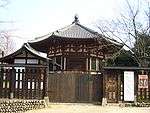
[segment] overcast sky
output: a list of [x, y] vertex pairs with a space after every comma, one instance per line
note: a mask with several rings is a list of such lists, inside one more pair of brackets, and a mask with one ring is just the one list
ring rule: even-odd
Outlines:
[[[40, 36], [54, 31], [72, 23], [75, 14], [78, 14], [80, 23], [86, 26], [93, 28], [99, 20], [104, 19], [111, 19], [117, 17], [119, 14], [120, 9], [123, 5], [123, 0], [10, 0], [10, 2], [5, 8], [1, 8], [0, 11], [1, 17], [0, 15], [0, 20], [5, 20], [12, 21], [12, 23], [1, 24], [1, 28], [0, 29], [7, 29], [11, 31], [11, 35], [17, 37], [21, 37], [23, 43], [24, 42], [33, 39], [38, 36]], [[20, 47], [21, 43], [21, 41], [19, 45]]]

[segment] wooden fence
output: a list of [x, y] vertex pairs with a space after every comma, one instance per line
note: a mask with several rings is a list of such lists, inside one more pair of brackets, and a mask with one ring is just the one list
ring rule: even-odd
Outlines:
[[47, 82], [45, 82], [46, 80], [46, 66], [22, 65], [21, 66], [15, 65], [0, 65], [0, 98], [9, 98], [26, 99], [43, 99], [45, 94], [46, 87], [45, 87]]
[[[105, 94], [103, 95], [107, 98], [107, 102], [118, 102], [120, 101], [124, 102], [128, 102], [130, 101], [125, 101], [124, 96], [124, 86], [125, 88], [124, 79], [124, 73], [125, 71], [129, 71], [134, 72], [134, 95], [136, 100], [134, 101], [141, 102], [150, 102], [150, 68], [134, 67], [105, 67], [103, 73], [105, 81], [105, 85], [104, 90]], [[141, 76], [143, 77], [140, 77]], [[115, 93], [112, 93], [113, 92]]]
[[102, 75], [92, 75], [88, 74], [74, 73], [59, 73], [61, 74], [56, 73], [55, 74], [51, 74], [49, 75], [48, 86], [48, 95], [51, 103], [52, 102], [97, 102], [97, 101], [101, 102], [103, 89]]

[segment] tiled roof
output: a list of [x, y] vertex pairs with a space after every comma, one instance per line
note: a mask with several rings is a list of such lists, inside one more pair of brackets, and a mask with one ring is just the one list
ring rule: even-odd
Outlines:
[[102, 38], [103, 39], [116, 45], [122, 45], [122, 44], [113, 39], [108, 38], [104, 36], [103, 36], [97, 32], [95, 32], [95, 31], [88, 28], [80, 24], [78, 18], [75, 17], [75, 20], [72, 22], [73, 23], [63, 28], [47, 34], [43, 36], [35, 38], [34, 40], [29, 41], [29, 43], [32, 43], [42, 41], [46, 39], [48, 39], [56, 36], [62, 38], [81, 38], [83, 39], [86, 38], [84, 39], [89, 38], [95, 38], [99, 40], [100, 42]]
[[0, 58], [0, 61], [10, 59], [14, 57], [18, 54], [23, 50], [24, 50], [24, 48], [31, 52], [33, 54], [41, 58], [46, 60], [46, 59], [50, 60], [52, 59], [48, 58], [46, 53], [44, 53], [37, 51], [31, 47], [28, 43], [27, 43], [23, 44], [23, 46], [21, 48], [14, 52], [6, 56]]
[[66, 38], [94, 38], [98, 37], [98, 33], [82, 25], [77, 22], [73, 22], [72, 24], [67, 26], [63, 28], [47, 34], [43, 36], [37, 37], [33, 40], [30, 40], [29, 43], [41, 41], [45, 39], [50, 38], [52, 36], [56, 36]]
[[73, 38], [95, 38], [99, 36], [97, 35], [98, 33], [86, 27], [85, 27], [78, 23], [75, 22], [70, 25], [66, 27], [59, 30], [57, 30], [54, 32], [52, 33], [55, 35], [60, 37]]

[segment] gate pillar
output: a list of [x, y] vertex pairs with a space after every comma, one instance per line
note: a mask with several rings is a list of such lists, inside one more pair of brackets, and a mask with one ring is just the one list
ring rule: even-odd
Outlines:
[[44, 79], [44, 99], [47, 105], [48, 105], [49, 101], [48, 92], [48, 83], [49, 69], [49, 58], [47, 61], [47, 66], [45, 70], [45, 72], [44, 76], [45, 74]]
[[106, 87], [107, 75], [104, 69], [103, 72], [103, 95], [102, 102], [102, 106], [106, 106], [107, 104], [106, 91]]
[[15, 84], [14, 85], [15, 81], [15, 72], [16, 74], [14, 67], [12, 67], [12, 70], [11, 68], [9, 75], [10, 73], [10, 99], [13, 99], [14, 98], [14, 94]]

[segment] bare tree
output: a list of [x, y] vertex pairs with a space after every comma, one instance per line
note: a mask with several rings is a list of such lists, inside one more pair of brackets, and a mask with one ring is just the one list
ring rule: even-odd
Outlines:
[[[125, 12], [121, 13], [119, 17], [117, 19], [110, 21], [104, 21], [98, 24], [98, 27], [101, 33], [107, 37], [112, 38], [114, 38], [122, 43], [127, 48], [131, 51], [132, 55], [136, 61], [139, 65], [140, 66], [145, 66], [146, 61], [144, 60], [150, 57], [150, 56], [147, 51], [149, 51], [150, 44], [148, 46], [148, 41], [150, 42], [150, 36], [149, 38], [150, 28], [150, 10], [149, 3], [146, 1], [141, 0], [136, 0], [134, 1], [136, 2], [131, 4], [128, 0], [125, 0], [126, 3]], [[143, 7], [144, 4], [144, 6], [146, 5], [148, 7]], [[117, 56], [119, 53], [118, 51]]]
[[6, 7], [4, 6], [8, 5], [9, 1], [10, 0], [0, 0], [0, 7]]
[[14, 52], [14, 48], [13, 41], [10, 37], [12, 37], [8, 34], [10, 33], [6, 31], [1, 31], [0, 34], [0, 51], [4, 51], [4, 55], [6, 55], [12, 52], [13, 50]]
[[[0, 30], [0, 56], [2, 56], [2, 52], [3, 50], [5, 55], [6, 55], [13, 51], [14, 50], [13, 46], [14, 48], [13, 43], [13, 42], [10, 37], [12, 36], [9, 35], [9, 31], [8, 31], [4, 29], [2, 30]], [[9, 0], [0, 0], [0, 9], [5, 7], [9, 4]], [[4, 24], [13, 23], [11, 21], [1, 20], [0, 19], [0, 24]]]

